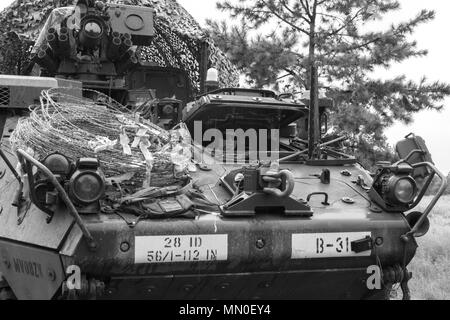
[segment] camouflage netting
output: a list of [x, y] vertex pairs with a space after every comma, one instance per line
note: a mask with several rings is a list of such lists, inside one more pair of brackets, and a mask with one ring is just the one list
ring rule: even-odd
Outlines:
[[[239, 79], [237, 70], [231, 63], [223, 52], [218, 49], [200, 26], [186, 10], [174, 0], [119, 0], [107, 2], [131, 5], [151, 6], [156, 10], [156, 36], [151, 46], [139, 48], [141, 61], [154, 62], [161, 66], [173, 67], [185, 70], [189, 76], [193, 88], [199, 89], [199, 63], [202, 44], [207, 43], [210, 49], [210, 67], [215, 67], [219, 72], [219, 82], [222, 87], [237, 86]], [[50, 14], [54, 8], [73, 5], [73, 1], [67, 0], [41, 0], [27, 1], [17, 0], [0, 14], [0, 74], [26, 74], [30, 65], [29, 56], [32, 48], [41, 30]]]

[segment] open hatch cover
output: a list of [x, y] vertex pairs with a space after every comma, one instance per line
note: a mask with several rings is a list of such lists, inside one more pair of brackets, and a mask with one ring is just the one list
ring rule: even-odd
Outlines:
[[252, 129], [281, 129], [303, 117], [308, 115], [309, 109], [302, 103], [291, 103], [273, 98], [241, 96], [223, 95], [206, 95], [188, 105], [184, 111], [183, 118], [189, 129], [193, 132], [194, 126], [194, 122], [201, 121], [203, 130], [214, 128], [223, 131], [230, 129], [241, 129], [245, 130]]

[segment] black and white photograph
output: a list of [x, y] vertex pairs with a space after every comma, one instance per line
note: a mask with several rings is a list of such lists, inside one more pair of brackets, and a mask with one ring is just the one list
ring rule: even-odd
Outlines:
[[450, 300], [450, 37], [450, 2], [439, 0], [0, 0], [0, 309], [12, 300], [144, 301], [174, 319], [278, 318], [284, 302], [296, 311], [299, 301], [350, 301], [373, 300], [394, 301]]

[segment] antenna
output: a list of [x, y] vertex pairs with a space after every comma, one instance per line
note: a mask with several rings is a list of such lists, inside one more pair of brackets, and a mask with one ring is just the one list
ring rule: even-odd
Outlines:
[[310, 160], [313, 160], [315, 149], [320, 137], [319, 128], [320, 130], [320, 119], [319, 121], [320, 114], [319, 110], [318, 89], [318, 79], [317, 68], [314, 63], [311, 67], [311, 87], [310, 91], [309, 112], [309, 150], [308, 154]]

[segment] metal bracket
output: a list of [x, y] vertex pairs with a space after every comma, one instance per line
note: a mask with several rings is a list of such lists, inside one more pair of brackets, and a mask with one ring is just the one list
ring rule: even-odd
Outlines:
[[370, 187], [369, 187], [366, 183], [364, 179], [361, 175], [359, 175], [356, 181], [351, 181], [355, 184], [363, 189], [363, 190], [368, 191], [372, 188]]
[[321, 176], [320, 174], [320, 180], [322, 184], [329, 185], [331, 182], [331, 174], [329, 169], [325, 169], [322, 172]]
[[[433, 164], [425, 162], [426, 163], [420, 163], [413, 165], [413, 168], [417, 168], [426, 166], [430, 168], [433, 172], [431, 179], [436, 173], [441, 180], [441, 185], [438, 192], [423, 213], [422, 217], [418, 220], [415, 226], [413, 226], [412, 230], [406, 234], [402, 236], [403, 241], [408, 242], [410, 237], [417, 233], [422, 225], [427, 219], [432, 210], [435, 206], [446, 190], [448, 185], [446, 176], [436, 168]], [[424, 188], [416, 201], [410, 209], [412, 209], [419, 204], [425, 193], [428, 188]], [[429, 186], [428, 182], [426, 186]]]
[[[17, 208], [18, 221], [17, 222], [18, 226], [20, 226], [24, 221], [31, 207], [32, 202], [30, 201], [26, 201], [22, 199], [21, 202]], [[24, 202], [26, 202], [25, 206], [24, 203]]]
[[372, 238], [368, 236], [364, 239], [358, 240], [351, 243], [351, 250], [356, 253], [360, 253], [374, 249], [373, 248], [373, 242]]

